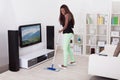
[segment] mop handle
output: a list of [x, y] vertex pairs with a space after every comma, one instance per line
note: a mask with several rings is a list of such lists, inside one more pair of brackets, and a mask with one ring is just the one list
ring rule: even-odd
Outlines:
[[53, 59], [52, 64], [54, 64], [57, 51], [58, 44], [60, 36], [60, 32], [58, 35], [57, 41], [55, 43], [55, 48], [54, 55]]

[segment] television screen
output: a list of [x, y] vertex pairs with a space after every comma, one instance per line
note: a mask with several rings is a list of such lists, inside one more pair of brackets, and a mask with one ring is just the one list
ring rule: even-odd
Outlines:
[[25, 25], [19, 26], [20, 40], [20, 47], [23, 47], [35, 44], [41, 42], [42, 38], [41, 40], [41, 24], [28, 24], [30, 25]]

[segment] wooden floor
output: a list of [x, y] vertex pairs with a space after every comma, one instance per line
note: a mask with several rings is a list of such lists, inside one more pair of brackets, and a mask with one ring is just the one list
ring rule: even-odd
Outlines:
[[[90, 75], [87, 74], [88, 72], [87, 73], [88, 69], [88, 56], [78, 55], [80, 56], [76, 55], [75, 54], [76, 63], [75, 65], [69, 66], [68, 65], [67, 69], [63, 70], [62, 69], [58, 72], [51, 71], [49, 70], [44, 69], [51, 66], [51, 64], [52, 60], [50, 60], [41, 64], [38, 65], [30, 69], [20, 69], [20, 71], [16, 72], [7, 71], [1, 74], [0, 75], [0, 80], [114, 80], [112, 79], [101, 77]], [[63, 58], [62, 51], [58, 51], [57, 54], [55, 61], [55, 68], [59, 69], [58, 64], [62, 64], [63, 62]]]

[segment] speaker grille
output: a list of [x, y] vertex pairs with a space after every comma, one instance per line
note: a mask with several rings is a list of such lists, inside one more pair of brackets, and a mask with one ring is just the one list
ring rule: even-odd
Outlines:
[[8, 47], [9, 51], [9, 70], [14, 71], [18, 71], [19, 69], [19, 53], [18, 40], [18, 31], [8, 30], [8, 45], [9, 49]]
[[48, 59], [54, 56], [54, 51], [53, 51], [49, 53], [48, 54]]
[[54, 49], [54, 26], [47, 26], [47, 49]]

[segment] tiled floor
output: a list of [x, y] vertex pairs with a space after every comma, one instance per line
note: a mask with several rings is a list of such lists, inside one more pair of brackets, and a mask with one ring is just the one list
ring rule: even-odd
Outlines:
[[[1, 74], [0, 75], [0, 80], [113, 80], [111, 79], [101, 77], [93, 76], [87, 74], [88, 68], [88, 56], [75, 56], [76, 61], [76, 65], [70, 66], [68, 66], [68, 68], [64, 70], [60, 70], [59, 72], [56, 72], [44, 69], [51, 66], [51, 61], [53, 60], [50, 60], [46, 62], [34, 67], [30, 69], [20, 69], [20, 71], [16, 72], [14, 72], [8, 71]], [[62, 58], [63, 58], [62, 56], [64, 55], [60, 54], [63, 52], [61, 51], [60, 50], [57, 54], [55, 61], [55, 68], [59, 69], [57, 68], [59, 68], [58, 65], [58, 64], [62, 64], [63, 60]]]

